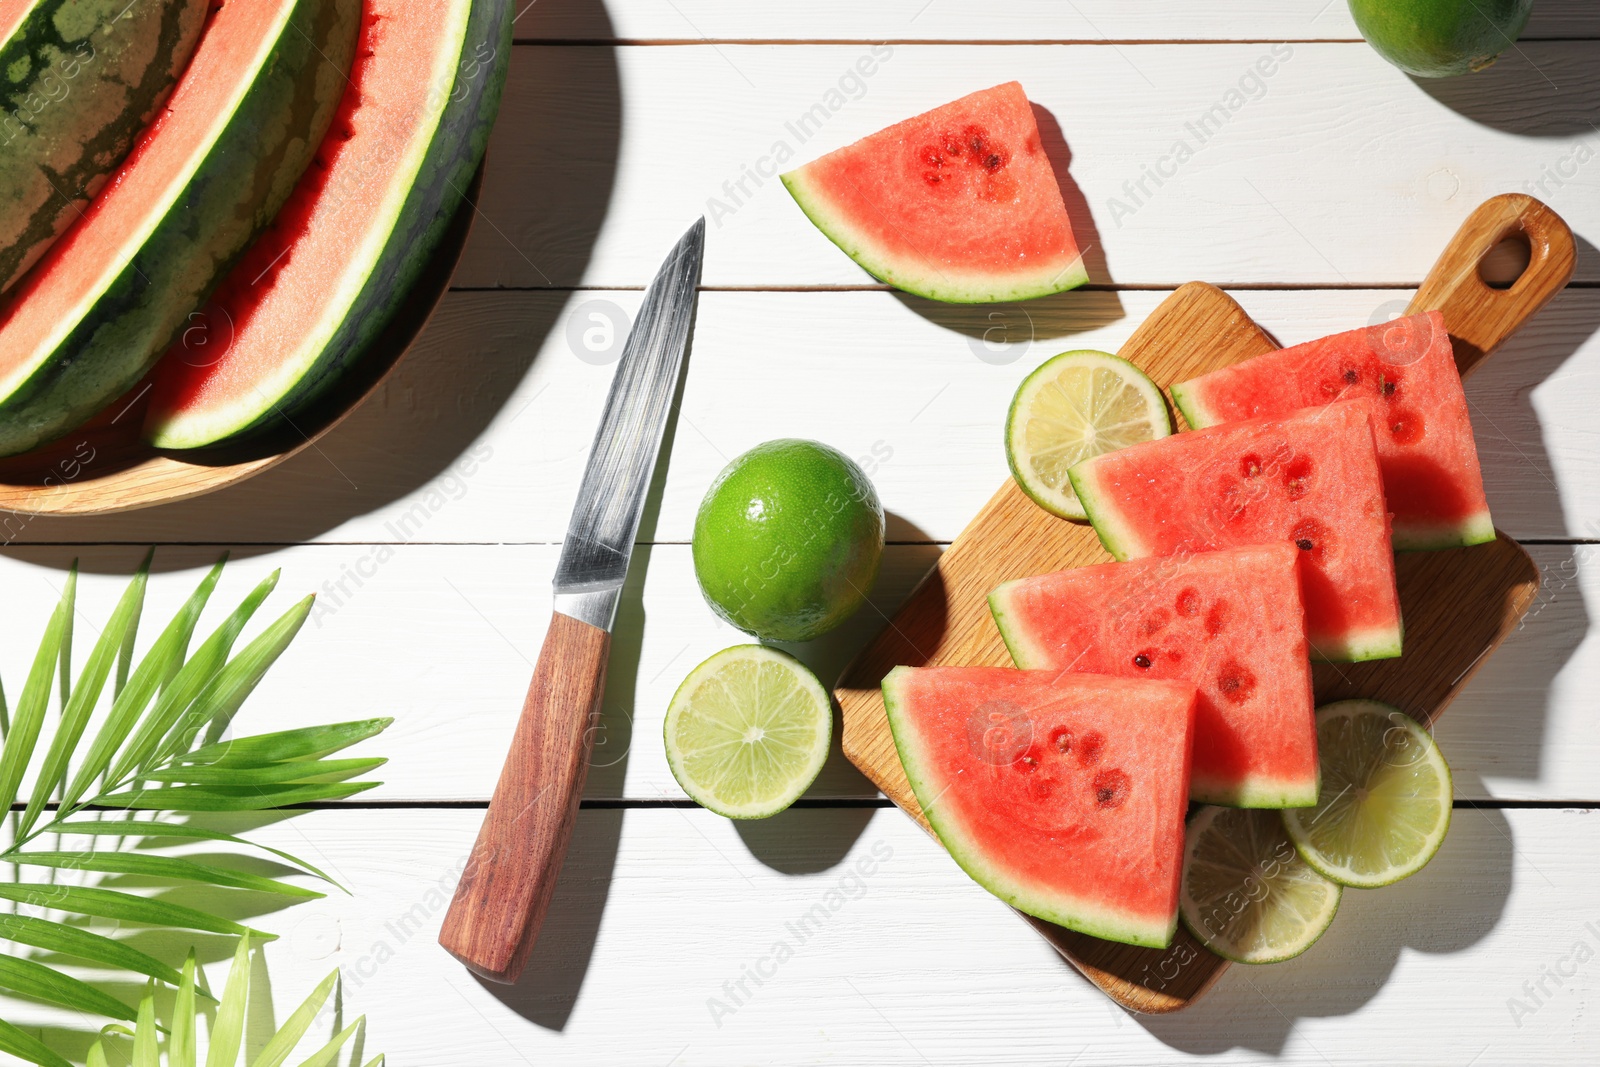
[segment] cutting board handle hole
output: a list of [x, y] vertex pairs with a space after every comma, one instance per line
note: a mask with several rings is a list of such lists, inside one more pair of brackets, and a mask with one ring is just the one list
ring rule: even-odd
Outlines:
[[1532, 245], [1529, 237], [1519, 222], [1486, 251], [1478, 262], [1478, 274], [1483, 283], [1490, 288], [1501, 291], [1511, 289], [1529, 267], [1532, 257]]

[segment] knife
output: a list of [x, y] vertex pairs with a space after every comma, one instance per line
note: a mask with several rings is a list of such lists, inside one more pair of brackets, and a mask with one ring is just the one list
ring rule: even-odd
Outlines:
[[703, 254], [705, 224], [702, 217], [680, 239], [648, 288], [614, 376], [567, 531], [554, 579], [554, 610], [503, 770], [438, 937], [441, 945], [476, 974], [495, 982], [514, 983], [524, 968], [551, 898], [579, 806], [603, 690], [611, 629], [687, 345]]

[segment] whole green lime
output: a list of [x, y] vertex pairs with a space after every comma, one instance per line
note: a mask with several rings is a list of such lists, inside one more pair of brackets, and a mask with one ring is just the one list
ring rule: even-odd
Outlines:
[[697, 579], [710, 606], [734, 626], [765, 640], [807, 641], [838, 626], [862, 605], [878, 571], [884, 539], [884, 513], [872, 484], [857, 464], [834, 448], [808, 440], [780, 439], [763, 443], [733, 460], [711, 484], [696, 516], [692, 549]]
[[1528, 20], [1533, 0], [1349, 0], [1350, 10], [1361, 33], [1376, 51], [1394, 65], [1413, 76], [1431, 78], [1450, 77], [1479, 71], [1491, 65], [1502, 52], [1513, 45]]

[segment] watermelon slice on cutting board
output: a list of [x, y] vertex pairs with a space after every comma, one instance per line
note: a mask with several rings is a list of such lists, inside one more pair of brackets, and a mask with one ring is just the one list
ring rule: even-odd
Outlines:
[[1307, 637], [1317, 658], [1335, 661], [1388, 658], [1400, 655], [1402, 630], [1388, 518], [1369, 408], [1364, 401], [1343, 401], [1278, 419], [1256, 419], [1183, 433], [1094, 457], [1072, 468], [1068, 475], [1103, 545], [1117, 560], [1182, 555], [1250, 544], [1293, 542], [1305, 556], [1302, 581]]
[[1027, 914], [1094, 936], [1158, 948], [1170, 943], [1176, 925], [1195, 698], [1193, 686], [1169, 682], [987, 667], [897, 668], [882, 683], [889, 723], [910, 784], [933, 830], [960, 866], [982, 886]]
[[989, 596], [990, 608], [1016, 666], [1177, 681], [1197, 687], [1190, 798], [1197, 802], [1269, 809], [1315, 805], [1319, 782], [1312, 682], [1300, 588], [1301, 550], [1285, 543], [1090, 566], [1004, 583]]
[[785, 186], [805, 213], [824, 234], [876, 278], [905, 291], [939, 301], [965, 303], [1025, 300], [1077, 287], [1088, 280], [1056, 177], [1045, 153], [1032, 108], [1019, 83], [1009, 82], [965, 97], [876, 133], [781, 176]]
[[1371, 412], [1396, 549], [1434, 549], [1491, 542], [1496, 536], [1487, 503], [1466, 400], [1443, 315], [1431, 310], [1383, 324], [1341, 333], [1230, 365], [1172, 387], [1173, 399], [1195, 428], [1264, 416], [1282, 416], [1299, 409], [1358, 397]]
[[339, 380], [398, 309], [446, 229], [482, 157], [499, 102], [511, 49], [511, 0], [366, 0], [358, 53], [338, 111], [317, 155], [278, 216], [213, 293], [208, 313], [217, 325], [195, 346], [182, 334], [153, 372], [144, 435], [156, 447], [179, 449], [202, 447], [291, 420]]

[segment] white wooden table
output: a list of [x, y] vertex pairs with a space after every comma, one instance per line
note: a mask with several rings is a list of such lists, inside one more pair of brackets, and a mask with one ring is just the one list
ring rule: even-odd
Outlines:
[[[1477, 1064], [1594, 1063], [1600, 1050], [1600, 646], [1588, 623], [1600, 573], [1586, 564], [1600, 539], [1600, 254], [1600, 4], [1541, 0], [1523, 41], [1486, 75], [1419, 86], [1361, 44], [1341, 0], [813, 0], [805, 5], [679, 0], [537, 0], [523, 14], [475, 233], [438, 316], [384, 389], [321, 446], [241, 487], [190, 503], [100, 520], [33, 520], [0, 552], [0, 672], [19, 679], [69, 560], [83, 558], [85, 617], [101, 618], [147, 543], [160, 543], [151, 609], [174, 607], [222, 546], [235, 553], [223, 587], [235, 595], [276, 566], [287, 592], [322, 591], [316, 618], [246, 708], [239, 730], [393, 714], [395, 727], [363, 750], [392, 756], [381, 791], [258, 832], [334, 870], [355, 892], [259, 919], [286, 936], [267, 950], [279, 1016], [330, 966], [344, 969], [346, 1011], [370, 1014], [368, 1046], [399, 1064], [1145, 1064], [1169, 1061]], [[1397, 888], [1349, 894], [1333, 930], [1305, 956], [1276, 968], [1233, 968], [1207, 1000], [1181, 1016], [1136, 1019], [1111, 1005], [836, 756], [806, 800], [775, 820], [738, 826], [688, 804], [667, 769], [658, 735], [669, 693], [700, 658], [741, 639], [699, 601], [688, 546], [694, 506], [722, 463], [762, 439], [816, 437], [863, 459], [892, 517], [875, 606], [803, 655], [830, 678], [1007, 475], [998, 428], [1016, 382], [1043, 358], [1071, 346], [1113, 349], [1177, 283], [1220, 282], [1286, 344], [1367, 323], [1398, 309], [1471, 207], [1503, 190], [1534, 191], [1583, 237], [1575, 283], [1473, 379], [1468, 389], [1496, 523], [1528, 545], [1546, 573], [1541, 604], [1443, 720], [1437, 735], [1456, 772], [1457, 808], [1450, 838], [1429, 869]], [[609, 376], [605, 330], [622, 331], [671, 239], [702, 211], [714, 216], [688, 379], [621, 613], [596, 763], [559, 893], [525, 982], [511, 991], [480, 985], [433, 944], [444, 907], [490, 793], [549, 611], [548, 581]], [[910, 302], [875, 284], [814, 230], [774, 180], [750, 178], [783, 143], [800, 161], [971, 90], [1015, 78], [1056, 117], [1070, 152], [1080, 239], [1091, 243], [1092, 285], [1003, 315]], [[1202, 114], [1238, 89], [1241, 105], [1173, 176], [1137, 187]], [[802, 145], [785, 124], [820, 102], [828, 116]], [[881, 41], [870, 79], [845, 74]], [[1247, 77], [1261, 56], [1277, 57], [1271, 78]]]

